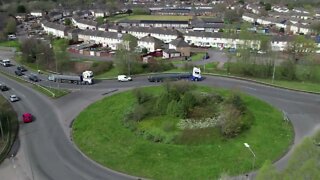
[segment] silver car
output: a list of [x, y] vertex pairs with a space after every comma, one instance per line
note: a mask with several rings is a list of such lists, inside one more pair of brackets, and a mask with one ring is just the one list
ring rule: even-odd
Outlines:
[[19, 101], [19, 97], [15, 95], [10, 95], [10, 101], [13, 102]]

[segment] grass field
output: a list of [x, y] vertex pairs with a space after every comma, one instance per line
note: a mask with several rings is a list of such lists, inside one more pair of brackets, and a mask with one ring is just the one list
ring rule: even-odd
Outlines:
[[170, 20], [175, 21], [173, 20], [178, 20], [189, 21], [187, 20], [192, 19], [192, 16], [166, 16], [148, 15], [132, 15], [130, 16], [126, 14], [122, 14], [120, 15], [115, 16], [108, 18], [107, 19], [107, 20], [115, 22], [126, 19], [129, 20]]
[[[154, 143], [144, 139], [123, 126], [122, 120], [135, 101], [133, 94], [131, 91], [117, 94], [99, 101], [91, 105], [85, 110], [79, 114], [74, 123], [73, 130], [73, 137], [74, 141], [83, 152], [89, 157], [103, 165], [118, 171], [127, 173], [132, 175], [155, 179], [216, 179], [223, 172], [233, 175], [244, 173], [252, 170], [252, 155], [242, 143], [247, 142], [257, 155], [255, 168], [260, 167], [265, 160], [275, 160], [281, 157], [287, 150], [293, 139], [293, 131], [291, 125], [283, 121], [282, 117], [282, 113], [270, 105], [253, 97], [244, 95], [243, 98], [248, 107], [255, 117], [255, 122], [249, 130], [237, 137], [232, 139], [220, 139], [210, 144], [196, 145], [182, 145]], [[148, 92], [159, 92], [160, 87], [149, 87]], [[228, 94], [230, 91], [222, 90], [215, 90], [223, 94]]]
[[0, 46], [7, 47], [13, 47], [18, 49], [19, 51], [20, 45], [20, 44], [18, 40], [14, 40], [16, 41], [6, 41], [0, 42]]

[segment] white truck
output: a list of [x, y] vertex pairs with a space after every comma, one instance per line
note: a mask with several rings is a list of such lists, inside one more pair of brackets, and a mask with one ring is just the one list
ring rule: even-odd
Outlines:
[[80, 75], [64, 75], [52, 74], [48, 76], [48, 80], [56, 82], [64, 82], [78, 84], [89, 84], [89, 85], [93, 84], [93, 72], [91, 71], [85, 71]]

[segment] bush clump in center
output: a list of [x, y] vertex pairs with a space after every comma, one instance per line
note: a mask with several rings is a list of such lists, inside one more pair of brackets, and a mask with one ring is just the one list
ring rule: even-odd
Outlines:
[[250, 128], [254, 118], [251, 112], [247, 109], [246, 105], [238, 93], [232, 92], [224, 96], [212, 90], [209, 91], [190, 83], [182, 81], [165, 83], [161, 92], [156, 94], [142, 89], [136, 89], [133, 91], [136, 99], [136, 102], [133, 107], [125, 117], [124, 121], [124, 125], [132, 130], [132, 131], [148, 140], [156, 142], [182, 144], [194, 144], [211, 143], [217, 138], [233, 138]]

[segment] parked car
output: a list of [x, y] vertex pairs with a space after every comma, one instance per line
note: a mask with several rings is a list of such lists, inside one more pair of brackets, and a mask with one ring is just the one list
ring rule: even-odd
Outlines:
[[9, 89], [6, 85], [2, 84], [0, 84], [0, 90], [3, 91], [8, 91]]
[[24, 123], [28, 123], [32, 122], [33, 118], [31, 114], [29, 113], [25, 113], [22, 115], [22, 119]]
[[40, 81], [40, 80], [37, 75], [33, 74], [30, 74], [29, 76], [29, 80], [36, 82]]
[[24, 72], [28, 70], [23, 66], [18, 66], [17, 69], [18, 70], [22, 72]]
[[21, 71], [19, 70], [16, 70], [15, 73], [17, 76], [21, 76], [25, 74]]
[[259, 51], [256, 52], [259, 54], [266, 54], [266, 52], [264, 51], [259, 50]]
[[118, 75], [118, 80], [119, 82], [123, 82], [132, 81], [132, 78], [128, 76], [124, 75]]
[[13, 102], [19, 101], [19, 97], [15, 95], [10, 95], [10, 101]]

